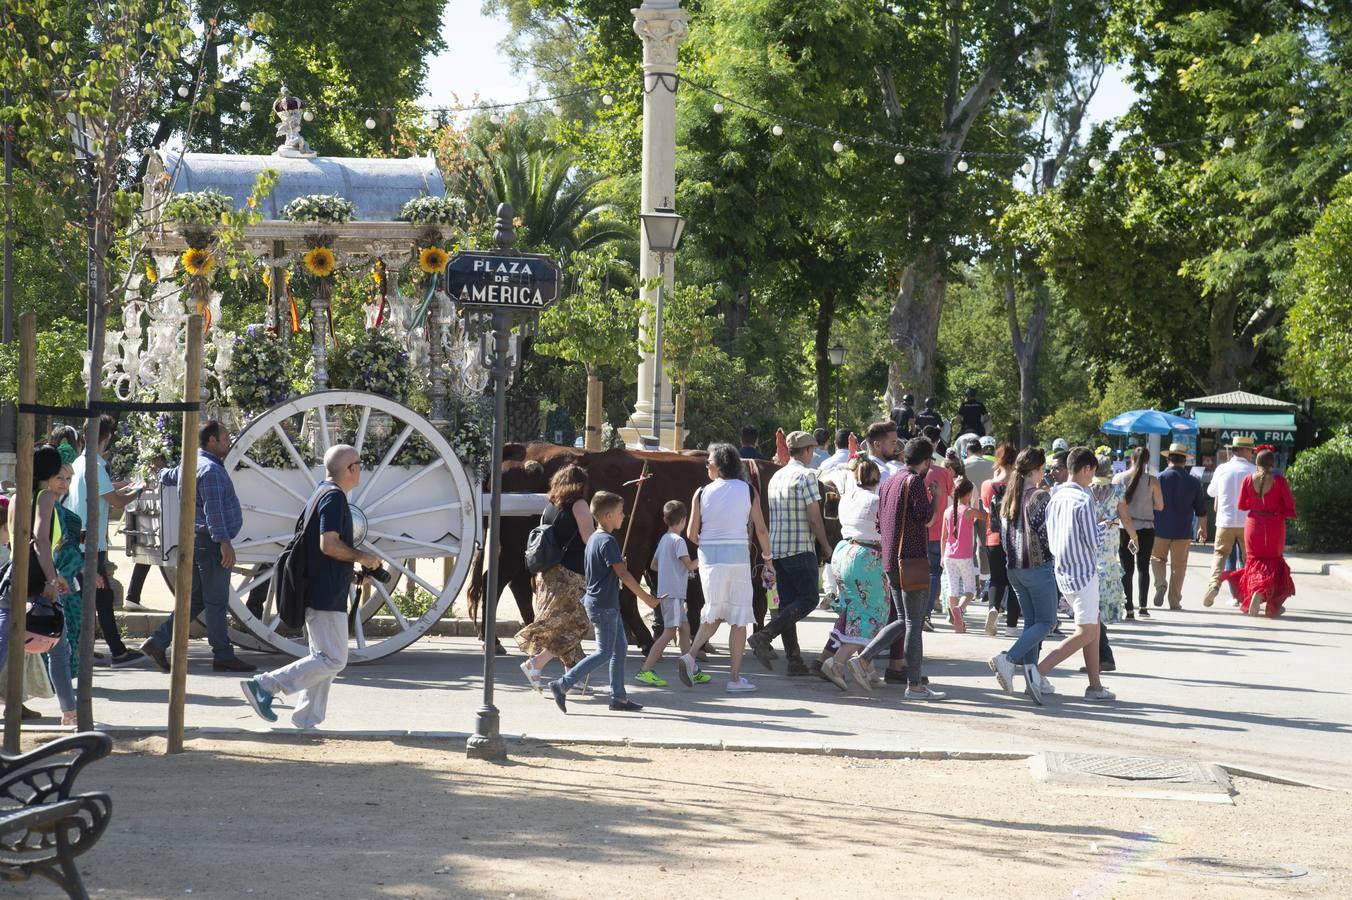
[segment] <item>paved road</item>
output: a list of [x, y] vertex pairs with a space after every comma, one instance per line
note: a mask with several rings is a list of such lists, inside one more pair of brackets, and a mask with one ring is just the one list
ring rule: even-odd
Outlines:
[[[1182, 612], [1160, 611], [1151, 620], [1115, 625], [1112, 636], [1120, 670], [1104, 679], [1120, 698], [1110, 706], [1083, 702], [1084, 679], [1070, 666], [1053, 674], [1061, 694], [1042, 709], [999, 690], [984, 661], [1011, 641], [979, 633], [980, 607], [969, 621], [977, 632], [958, 636], [945, 626], [926, 637], [927, 675], [951, 700], [934, 706], [903, 702], [896, 687], [846, 695], [823, 681], [765, 673], [748, 654], [747, 672], [762, 689], [754, 695], [729, 695], [720, 689], [726, 656], [718, 653], [706, 667], [716, 679], [700, 689], [631, 687], [631, 695], [647, 707], [640, 715], [611, 714], [599, 698], [574, 702], [567, 717], [523, 684], [517, 653], [498, 659], [503, 732], [544, 737], [661, 739], [770, 745], [805, 744], [874, 749], [930, 748], [999, 751], [1092, 748], [1115, 753], [1188, 757], [1248, 765], [1352, 789], [1352, 755], [1352, 588], [1308, 563], [1296, 565], [1298, 594], [1281, 620], [1249, 619], [1223, 601], [1208, 611], [1199, 606], [1210, 551], [1193, 552]], [[428, 639], [385, 661], [347, 670], [334, 690], [326, 730], [334, 733], [471, 731], [482, 694], [482, 658], [472, 638]], [[163, 727], [169, 677], [148, 668], [101, 671], [96, 681], [96, 718], [115, 727]], [[187, 720], [190, 727], [267, 729], [242, 703], [235, 677], [211, 674], [205, 642], [193, 642]], [[816, 613], [805, 630], [804, 646], [819, 646], [829, 627], [825, 614]], [[259, 665], [279, 665], [281, 658], [244, 654]], [[674, 675], [674, 655], [658, 671]], [[630, 677], [640, 661], [630, 652]]]

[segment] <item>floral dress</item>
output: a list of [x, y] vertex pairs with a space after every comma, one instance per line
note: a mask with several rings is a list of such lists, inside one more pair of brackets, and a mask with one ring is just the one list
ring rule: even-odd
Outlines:
[[889, 596], [884, 584], [884, 571], [879, 543], [878, 524], [879, 497], [875, 492], [856, 487], [841, 501], [840, 515], [844, 537], [836, 546], [829, 565], [839, 592], [831, 608], [840, 615], [832, 635], [838, 642], [855, 645], [867, 644], [887, 621], [890, 603]]
[[1120, 528], [1119, 507], [1125, 496], [1124, 484], [1103, 483], [1096, 480], [1089, 488], [1098, 512], [1101, 528], [1097, 559], [1100, 596], [1100, 619], [1103, 624], [1113, 624], [1123, 620], [1125, 605], [1125, 594], [1122, 582], [1123, 570], [1120, 562], [1118, 529]]

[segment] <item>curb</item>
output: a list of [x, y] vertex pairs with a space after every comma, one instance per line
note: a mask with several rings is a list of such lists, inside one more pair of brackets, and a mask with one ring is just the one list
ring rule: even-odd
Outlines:
[[1339, 788], [1306, 781], [1271, 772], [1224, 762], [1214, 763], [1229, 775], [1277, 784], [1334, 792], [1346, 792], [1346, 789]]
[[1336, 564], [1325, 564], [1322, 568], [1323, 574], [1329, 575], [1344, 582], [1345, 585], [1352, 586], [1352, 566]]
[[[861, 759], [951, 761], [1021, 761], [1037, 758], [1043, 751], [1020, 750], [1002, 751], [944, 748], [877, 748], [808, 744], [764, 744], [736, 741], [708, 741], [675, 739], [584, 737], [550, 733], [536, 734], [503, 734], [506, 743], [520, 746], [530, 744], [587, 747], [621, 747], [651, 749], [827, 756]], [[258, 731], [232, 726], [187, 726], [185, 737], [249, 736], [262, 740], [270, 736], [285, 737], [303, 736], [336, 740], [370, 740], [409, 739], [440, 740], [463, 744], [471, 736], [471, 732], [448, 730], [379, 730], [306, 732], [299, 730]], [[1227, 762], [1208, 762], [1230, 775], [1276, 784], [1339, 793], [1352, 793], [1352, 789], [1339, 788]], [[143, 737], [164, 734], [168, 727], [156, 725], [133, 725], [115, 726], [96, 723], [95, 729], [113, 736], [120, 735]], [[27, 734], [73, 734], [74, 728], [55, 725], [40, 725], [23, 728]]]
[[[169, 617], [171, 613], [155, 611], [147, 612], [118, 610], [114, 611], [124, 639], [143, 639], [148, 637]], [[478, 637], [476, 620], [464, 617], [442, 617], [422, 636], [449, 637]], [[374, 637], [392, 635], [395, 630], [395, 619], [391, 616], [373, 616], [365, 625], [366, 634]], [[499, 636], [509, 636], [521, 628], [520, 623], [509, 621], [498, 621]], [[190, 625], [190, 637], [197, 638], [205, 637], [205, 629], [200, 621], [194, 620]]]

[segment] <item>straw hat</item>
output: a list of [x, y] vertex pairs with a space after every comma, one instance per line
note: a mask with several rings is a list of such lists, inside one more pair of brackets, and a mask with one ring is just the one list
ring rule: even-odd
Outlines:
[[1192, 452], [1186, 444], [1180, 443], [1171, 443], [1163, 455], [1167, 456], [1183, 456], [1189, 460], [1192, 458]]
[[1256, 449], [1256, 441], [1254, 437], [1247, 435], [1238, 435], [1233, 437], [1230, 443], [1226, 445], [1227, 449], [1247, 449], [1251, 450]]

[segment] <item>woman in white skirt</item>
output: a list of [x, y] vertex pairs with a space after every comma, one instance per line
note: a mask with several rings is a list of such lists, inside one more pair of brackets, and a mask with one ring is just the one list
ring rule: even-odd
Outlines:
[[693, 687], [693, 678], [698, 669], [694, 657], [725, 621], [730, 627], [730, 651], [731, 668], [727, 688], [728, 692], [750, 692], [757, 688], [741, 674], [748, 625], [754, 623], [752, 570], [747, 527], [753, 527], [768, 579], [773, 582], [768, 531], [761, 511], [758, 497], [743, 477], [743, 465], [737, 449], [728, 443], [713, 444], [708, 450], [708, 473], [712, 483], [698, 490], [692, 500], [687, 537], [698, 546], [699, 573], [705, 600], [700, 627], [688, 652], [679, 658], [678, 675], [687, 687]]

